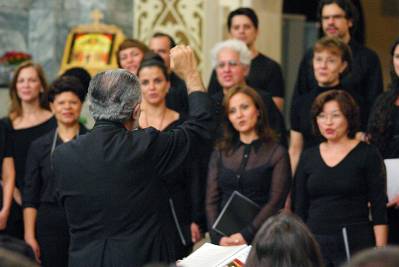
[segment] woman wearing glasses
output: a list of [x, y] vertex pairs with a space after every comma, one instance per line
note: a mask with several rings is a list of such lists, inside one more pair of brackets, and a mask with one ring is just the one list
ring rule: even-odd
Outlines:
[[[297, 213], [312, 231], [320, 245], [324, 261], [326, 266], [338, 266], [346, 260], [345, 240], [342, 233], [343, 226], [347, 231], [350, 253], [353, 254], [357, 250], [372, 246], [383, 246], [387, 244], [386, 191], [386, 177], [383, 161], [376, 147], [357, 140], [355, 136], [360, 124], [358, 107], [353, 98], [346, 92], [342, 90], [330, 90], [319, 95], [315, 100], [311, 109], [311, 122], [316, 135], [321, 137], [322, 141], [319, 145], [308, 149], [302, 153], [294, 179], [293, 204], [295, 213]], [[369, 210], [371, 211], [373, 221], [369, 221]]]

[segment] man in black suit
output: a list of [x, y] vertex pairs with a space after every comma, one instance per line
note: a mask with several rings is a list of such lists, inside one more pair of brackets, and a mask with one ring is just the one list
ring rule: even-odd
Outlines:
[[89, 92], [90, 110], [96, 122], [92, 131], [67, 144], [58, 147], [54, 153], [53, 164], [57, 182], [58, 198], [65, 208], [71, 235], [69, 266], [77, 267], [120, 266], [140, 266], [152, 261], [167, 262], [174, 258], [173, 239], [168, 237], [169, 221], [166, 210], [168, 209], [166, 193], [159, 177], [171, 172], [184, 161], [192, 143], [200, 142], [206, 138], [210, 138], [210, 133], [213, 123], [209, 99], [204, 89], [192, 50], [188, 47], [178, 46], [171, 51], [172, 63], [176, 72], [184, 78], [188, 88], [190, 107], [189, 113], [190, 117], [184, 124], [169, 132], [160, 132], [152, 128], [132, 131], [137, 123], [140, 109], [140, 90], [138, 78], [125, 70], [115, 70], [103, 72], [95, 76], [90, 83]]

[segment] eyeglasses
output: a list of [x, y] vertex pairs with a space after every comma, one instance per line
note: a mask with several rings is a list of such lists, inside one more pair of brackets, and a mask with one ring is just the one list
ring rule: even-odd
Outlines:
[[222, 61], [217, 63], [216, 67], [220, 69], [223, 69], [227, 64], [230, 67], [235, 67], [239, 65], [240, 63], [238, 61], [234, 60], [229, 60], [227, 61]]
[[318, 114], [316, 117], [316, 119], [322, 122], [331, 121], [335, 121], [341, 119], [343, 116], [343, 114], [339, 112], [335, 112], [330, 114], [322, 113]]
[[320, 18], [324, 21], [331, 20], [329, 19], [338, 20], [346, 18], [346, 16], [342, 14], [337, 14], [328, 16], [323, 16]]

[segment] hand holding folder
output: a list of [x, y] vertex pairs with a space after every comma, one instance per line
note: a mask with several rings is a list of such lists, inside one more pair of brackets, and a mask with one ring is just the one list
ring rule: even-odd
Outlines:
[[221, 212], [212, 227], [215, 231], [225, 236], [229, 236], [236, 233], [240, 232], [244, 228], [249, 225], [260, 211], [260, 207], [254, 202], [250, 199], [243, 195], [237, 191], [234, 191], [223, 208]]

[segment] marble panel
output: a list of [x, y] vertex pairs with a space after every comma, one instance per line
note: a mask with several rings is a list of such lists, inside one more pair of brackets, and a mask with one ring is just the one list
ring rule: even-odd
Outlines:
[[29, 28], [29, 50], [32, 53], [34, 61], [42, 64], [45, 69], [47, 76], [51, 80], [56, 76], [58, 69], [58, 62], [56, 62], [54, 58], [56, 54], [56, 33], [57, 35], [55, 16], [54, 12], [50, 9], [33, 9], [30, 11]]
[[14, 50], [27, 52], [28, 45], [27, 44], [28, 22], [29, 14], [27, 9], [21, 8], [5, 7], [1, 7], [0, 12], [0, 36], [3, 36], [0, 39], [0, 55], [7, 51]]

